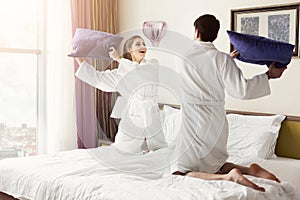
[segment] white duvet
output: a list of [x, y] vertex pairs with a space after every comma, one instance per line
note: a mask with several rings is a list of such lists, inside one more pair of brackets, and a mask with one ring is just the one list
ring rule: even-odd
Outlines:
[[253, 159], [238, 157], [230, 157], [229, 160], [236, 163], [243, 165], [248, 165], [253, 162], [257, 163], [266, 169], [272, 172], [283, 182], [288, 182], [294, 189], [295, 194], [293, 199], [300, 200], [300, 192], [299, 188], [300, 184], [300, 160], [288, 158], [280, 157], [270, 159], [252, 158]]
[[260, 192], [233, 182], [225, 181], [207, 181], [189, 177], [169, 175], [168, 170], [168, 163], [170, 156], [170, 149], [164, 149], [144, 155], [140, 154], [133, 155], [129, 155], [118, 152], [112, 147], [102, 147], [88, 150], [81, 149], [63, 152], [52, 155], [42, 155], [30, 157], [5, 159], [0, 161], [0, 191], [13, 195], [15, 197], [24, 197], [28, 199], [43, 200], [70, 200], [74, 199], [85, 200], [121, 200], [165, 200], [216, 199], [268, 199], [272, 200], [285, 199], [293, 199], [294, 190], [292, 186], [285, 182], [277, 183], [273, 181], [251, 177], [247, 177], [267, 190], [264, 192]]

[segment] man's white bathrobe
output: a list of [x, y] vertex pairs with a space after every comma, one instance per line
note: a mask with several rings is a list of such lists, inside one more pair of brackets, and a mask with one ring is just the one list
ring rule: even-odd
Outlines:
[[193, 47], [183, 57], [184, 59], [177, 60], [176, 67], [179, 73], [184, 78], [183, 90], [184, 96], [181, 101], [183, 114], [181, 131], [179, 133], [175, 150], [174, 158], [175, 164], [172, 171], [179, 171], [184, 173], [190, 171], [197, 171], [210, 173], [214, 173], [218, 171], [226, 161], [228, 157], [227, 150], [228, 126], [224, 104], [226, 90], [229, 95], [239, 99], [252, 99], [261, 97], [270, 94], [269, 82], [266, 74], [261, 74], [247, 80], [243, 76], [241, 71], [237, 66], [233, 59], [228, 54], [218, 51], [212, 43], [195, 41]]
[[148, 61], [144, 60], [141, 64], [125, 59], [121, 59], [117, 69], [102, 71], [98, 71], [86, 62], [83, 62], [77, 70], [76, 75], [79, 79], [94, 87], [106, 92], [118, 92], [122, 95], [117, 100], [111, 115], [114, 118], [121, 118], [114, 144], [117, 148], [129, 153], [139, 153], [148, 148], [148, 150], [155, 150], [167, 146], [161, 127], [159, 108], [157, 103], [158, 97], [158, 84], [158, 63], [156, 60], [152, 59]]

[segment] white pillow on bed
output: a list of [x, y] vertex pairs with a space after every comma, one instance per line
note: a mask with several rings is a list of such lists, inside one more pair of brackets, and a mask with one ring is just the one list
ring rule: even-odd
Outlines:
[[[227, 114], [228, 123], [229, 127], [229, 133], [227, 146], [228, 152], [230, 157], [257, 157], [261, 158], [268, 159], [276, 157], [275, 152], [275, 147], [282, 121], [287, 117], [283, 115], [263, 116], [256, 116], [232, 114]], [[162, 112], [163, 124], [163, 130], [165, 137], [166, 141], [170, 147], [175, 145], [176, 138], [180, 130], [182, 122], [182, 114], [180, 109], [173, 108], [169, 106], [165, 105]]]
[[244, 115], [234, 114], [227, 114], [229, 128], [228, 145], [227, 143], [228, 152], [230, 157], [257, 157], [265, 159], [268, 159], [276, 157], [275, 152], [275, 147], [282, 121], [287, 117], [283, 115], [261, 116]]

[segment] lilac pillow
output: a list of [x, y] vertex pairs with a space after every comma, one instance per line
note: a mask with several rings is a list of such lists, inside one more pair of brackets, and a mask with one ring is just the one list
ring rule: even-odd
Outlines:
[[73, 49], [75, 49], [67, 56], [76, 57], [86, 57], [110, 60], [109, 53], [109, 48], [113, 46], [117, 49], [122, 41], [123, 37], [108, 33], [94, 30], [79, 28], [75, 30], [75, 33], [72, 42]]
[[227, 31], [231, 43], [234, 47], [240, 53], [237, 59], [244, 62], [256, 64], [269, 66], [275, 60], [275, 66], [279, 68], [282, 67], [287, 66], [290, 62], [293, 55], [294, 45], [287, 43], [270, 39], [264, 37], [253, 35], [239, 33], [231, 31]]

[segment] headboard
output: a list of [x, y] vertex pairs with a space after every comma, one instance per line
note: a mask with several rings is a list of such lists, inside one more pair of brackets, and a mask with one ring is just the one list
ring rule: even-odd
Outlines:
[[[292, 158], [296, 159], [300, 159], [300, 116], [287, 116], [285, 120], [283, 122], [280, 130], [275, 149], [275, 152], [277, 156]], [[247, 112], [241, 111], [227, 110], [227, 113], [231, 113], [247, 115], [253, 115], [264, 116], [271, 115], [273, 114], [265, 113]]]

